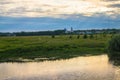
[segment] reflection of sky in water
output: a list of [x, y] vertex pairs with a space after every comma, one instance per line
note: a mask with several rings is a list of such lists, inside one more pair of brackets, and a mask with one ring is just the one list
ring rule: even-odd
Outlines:
[[[109, 64], [108, 59], [106, 55], [102, 55], [102, 56], [83, 57], [80, 57], [67, 60], [50, 61], [42, 62], [36, 63], [38, 62], [26, 63], [1, 63], [0, 66], [0, 80], [115, 80], [115, 77], [120, 77], [119, 74], [120, 71], [117, 70], [119, 70], [118, 66], [116, 69], [113, 65]], [[120, 79], [118, 79], [116, 80], [120, 80]]]

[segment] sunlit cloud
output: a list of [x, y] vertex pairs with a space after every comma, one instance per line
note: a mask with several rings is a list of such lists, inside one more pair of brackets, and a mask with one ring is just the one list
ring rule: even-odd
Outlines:
[[115, 16], [120, 14], [120, 1], [118, 0], [113, 0], [115, 1], [111, 0], [0, 0], [0, 16], [4, 16], [17, 17], [64, 17], [61, 15], [68, 15], [79, 14], [85, 16], [93, 16], [97, 14], [104, 14], [108, 16], [115, 17]]

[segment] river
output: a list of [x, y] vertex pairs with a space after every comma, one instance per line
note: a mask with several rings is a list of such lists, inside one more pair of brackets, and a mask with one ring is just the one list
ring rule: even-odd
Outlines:
[[65, 60], [47, 61], [41, 62], [37, 62], [19, 63], [0, 63], [0, 80], [120, 80], [120, 68], [119, 66], [115, 66], [111, 63], [108, 60], [108, 59], [107, 55], [100, 55], [98, 56], [93, 56], [83, 57], [79, 57]]

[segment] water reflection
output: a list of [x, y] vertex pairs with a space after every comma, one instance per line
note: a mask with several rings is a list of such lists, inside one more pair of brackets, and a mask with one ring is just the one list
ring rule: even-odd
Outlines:
[[120, 80], [120, 68], [116, 66], [114, 66], [108, 62], [108, 57], [106, 55], [102, 55], [100, 56], [96, 56], [84, 57], [80, 57], [67, 60], [63, 60], [51, 61], [42, 62], [36, 63], [38, 62], [26, 63], [1, 63], [0, 66], [0, 80]]

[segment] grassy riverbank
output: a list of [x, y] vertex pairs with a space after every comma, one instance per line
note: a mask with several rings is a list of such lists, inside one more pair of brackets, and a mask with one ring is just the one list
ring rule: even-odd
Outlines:
[[55, 38], [53, 38], [50, 36], [36, 36], [12, 37], [0, 37], [0, 62], [13, 61], [13, 62], [18, 61], [22, 61], [28, 59], [38, 61], [47, 60], [45, 59], [51, 60], [60, 59], [64, 59], [71, 58], [79, 56], [92, 55], [102, 54], [107, 52], [106, 47], [108, 40], [111, 38], [109, 34], [107, 37], [100, 36], [102, 35], [96, 35], [98, 36], [91, 39], [88, 37], [87, 39], [83, 39], [83, 37], [81, 34], [79, 39], [78, 40], [76, 35], [75, 35], [70, 39], [68, 35], [62, 35], [60, 36], [55, 36]]

